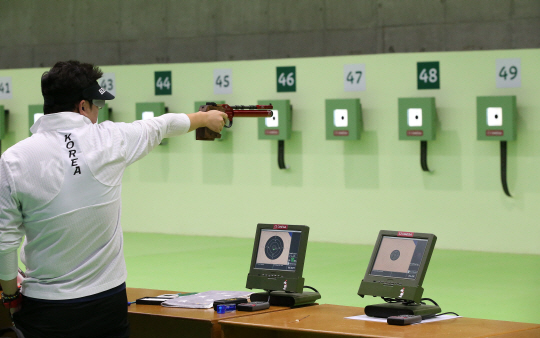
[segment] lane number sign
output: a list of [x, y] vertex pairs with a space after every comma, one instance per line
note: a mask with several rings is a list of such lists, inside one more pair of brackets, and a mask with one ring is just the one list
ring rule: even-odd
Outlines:
[[154, 82], [155, 86], [155, 95], [172, 95], [172, 76], [171, 71], [158, 71], [160, 72], [155, 72], [155, 78]]
[[98, 80], [99, 85], [113, 95], [116, 96], [115, 73], [104, 73], [102, 77]]
[[12, 91], [13, 93], [12, 85], [12, 81], [11, 77], [0, 77], [0, 99], [12, 99]]
[[233, 90], [232, 83], [232, 69], [214, 69], [213, 76], [213, 82], [214, 94], [232, 94]]
[[439, 62], [438, 61], [434, 62], [417, 62], [417, 89], [440, 89], [440, 75]]
[[277, 92], [296, 92], [296, 66], [290, 66], [288, 67], [276, 67], [277, 85]]
[[510, 58], [508, 59], [496, 59], [496, 88], [521, 88], [521, 58]]
[[365, 64], [349, 64], [344, 66], [344, 91], [366, 91], [365, 68]]

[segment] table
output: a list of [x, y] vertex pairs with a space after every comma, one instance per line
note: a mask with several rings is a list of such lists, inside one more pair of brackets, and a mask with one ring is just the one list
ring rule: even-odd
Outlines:
[[381, 323], [347, 319], [344, 318], [364, 314], [363, 308], [325, 304], [311, 307], [292, 309], [287, 311], [268, 313], [238, 318], [230, 318], [224, 319], [219, 322], [225, 338], [255, 337], [260, 338], [293, 338], [364, 337], [390, 337], [441, 338], [494, 337], [507, 338], [514, 337], [519, 338], [540, 337], [540, 325], [523, 323], [466, 318], [458, 318], [437, 322], [405, 326], [395, 326]]
[[[275, 312], [290, 309], [286, 307], [271, 306], [269, 309], [255, 312], [250, 312], [236, 311], [223, 314], [218, 314], [212, 309], [199, 309], [171, 308], [154, 305], [147, 305], [133, 304], [128, 307], [128, 312], [131, 328], [131, 338], [165, 337], [170, 338], [174, 337], [221, 338], [221, 327], [218, 321], [224, 319], [239, 318], [256, 314]], [[135, 288], [127, 288], [128, 301], [134, 301], [139, 298], [164, 294], [178, 293], [178, 291], [155, 290]]]

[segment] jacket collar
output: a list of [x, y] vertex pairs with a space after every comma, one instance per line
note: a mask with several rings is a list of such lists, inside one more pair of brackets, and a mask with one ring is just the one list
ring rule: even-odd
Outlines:
[[44, 115], [40, 118], [33, 125], [30, 129], [33, 134], [41, 132], [53, 131], [58, 130], [67, 130], [76, 128], [84, 126], [92, 123], [88, 118], [78, 113], [74, 112], [60, 112], [56, 113]]

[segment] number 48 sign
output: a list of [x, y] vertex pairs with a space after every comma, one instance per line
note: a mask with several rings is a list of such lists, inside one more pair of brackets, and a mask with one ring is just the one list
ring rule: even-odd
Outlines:
[[435, 62], [417, 62], [417, 89], [440, 89], [440, 80], [439, 61]]

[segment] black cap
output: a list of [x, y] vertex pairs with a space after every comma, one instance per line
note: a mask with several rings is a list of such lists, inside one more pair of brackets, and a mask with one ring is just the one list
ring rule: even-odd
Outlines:
[[92, 100], [111, 100], [115, 98], [115, 96], [110, 93], [100, 86], [97, 81], [96, 82], [82, 91], [82, 97], [83, 99]]
[[49, 105], [67, 103], [79, 100], [79, 99], [92, 100], [111, 100], [116, 97], [110, 93], [100, 86], [97, 81], [88, 87], [82, 90], [82, 92], [76, 93], [72, 93], [57, 95], [44, 95], [44, 104]]

